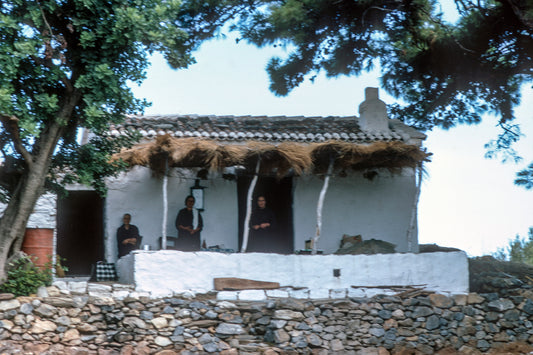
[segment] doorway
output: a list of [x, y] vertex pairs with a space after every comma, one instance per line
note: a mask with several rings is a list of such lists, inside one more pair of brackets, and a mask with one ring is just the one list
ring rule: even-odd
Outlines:
[[66, 259], [64, 263], [68, 268], [67, 276], [88, 276], [91, 272], [91, 265], [103, 259], [104, 255], [103, 234], [103, 200], [95, 191], [69, 191], [67, 196], [58, 199], [57, 204], [57, 239], [56, 252], [62, 259]]
[[[292, 177], [286, 177], [281, 179], [277, 179], [273, 177], [259, 177], [255, 189], [253, 196], [254, 205], [258, 196], [264, 196], [267, 202], [267, 206], [274, 212], [276, 220], [276, 231], [271, 238], [271, 244], [265, 252], [270, 252], [282, 254], [292, 254], [294, 250], [293, 233], [293, 212], [292, 207], [293, 203], [292, 184]], [[239, 249], [242, 245], [244, 221], [246, 214], [246, 202], [248, 191], [252, 178], [248, 176], [239, 176], [237, 180], [239, 220]]]

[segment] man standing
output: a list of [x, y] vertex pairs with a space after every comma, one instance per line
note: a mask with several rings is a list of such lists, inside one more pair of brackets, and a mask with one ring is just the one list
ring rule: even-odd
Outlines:
[[117, 229], [117, 234], [118, 256], [119, 258], [127, 254], [133, 250], [137, 249], [138, 242], [140, 242], [140, 237], [138, 228], [134, 225], [130, 224], [131, 220], [131, 215], [127, 212], [123, 217], [123, 225]]

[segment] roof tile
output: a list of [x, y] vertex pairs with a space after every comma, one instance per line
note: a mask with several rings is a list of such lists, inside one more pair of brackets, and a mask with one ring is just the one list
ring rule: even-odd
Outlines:
[[407, 141], [412, 138], [424, 139], [425, 135], [419, 132], [397, 120], [389, 120], [389, 131], [379, 132], [366, 132], [360, 129], [357, 116], [329, 116], [325, 117], [285, 116], [238, 116], [226, 115], [222, 116], [208, 115], [154, 115], [150, 116], [128, 115], [122, 125], [112, 126], [110, 132], [114, 135], [124, 134], [127, 130], [137, 130], [145, 137], [149, 138], [157, 135], [170, 134], [176, 137], [200, 137], [221, 140], [242, 140], [246, 139], [262, 141], [279, 141], [321, 142], [327, 140], [335, 140], [359, 143], [366, 143], [374, 141]]

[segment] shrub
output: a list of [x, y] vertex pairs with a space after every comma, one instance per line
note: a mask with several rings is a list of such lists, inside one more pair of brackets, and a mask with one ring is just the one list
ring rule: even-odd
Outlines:
[[7, 279], [0, 287], [0, 292], [11, 293], [17, 296], [24, 296], [36, 293], [38, 288], [41, 286], [50, 286], [52, 279], [52, 269], [46, 266], [44, 270], [39, 269], [28, 255], [24, 255], [9, 263], [7, 274]]
[[497, 252], [492, 255], [499, 260], [516, 262], [523, 263], [530, 265], [533, 265], [533, 226], [529, 230], [528, 238], [520, 237], [522, 236], [517, 235], [514, 240], [510, 240], [507, 248], [498, 248]]

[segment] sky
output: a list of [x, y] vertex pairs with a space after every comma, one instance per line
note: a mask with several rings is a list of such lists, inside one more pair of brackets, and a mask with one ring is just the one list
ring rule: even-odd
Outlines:
[[[435, 243], [442, 246], [455, 247], [465, 251], [470, 257], [490, 254], [507, 245], [516, 235], [527, 236], [529, 228], [533, 226], [533, 192], [514, 185], [515, 174], [533, 160], [533, 90], [525, 88], [521, 107], [517, 111], [518, 123], [522, 123], [522, 132], [525, 136], [517, 147], [525, 159], [519, 164], [503, 164], [497, 160], [485, 159], [484, 144], [497, 137], [496, 118], [488, 117], [483, 124], [472, 126], [461, 126], [445, 131], [439, 129], [425, 133], [429, 136], [423, 145], [433, 154], [432, 161], [425, 166], [427, 173], [423, 181], [419, 205], [419, 243]], [[269, 81], [265, 68], [270, 56], [283, 54], [283, 48], [259, 49], [241, 42], [236, 43], [233, 37], [204, 43], [195, 56], [197, 63], [184, 70], [172, 71], [159, 55], [154, 55], [151, 60], [152, 64], [142, 85], [132, 87], [136, 96], [145, 98], [153, 104], [144, 114], [203, 114], [222, 115], [349, 116], [358, 115], [358, 105], [364, 101], [364, 87], [380, 87], [376, 72], [356, 77], [342, 77], [331, 79], [319, 75], [313, 83], [307, 81], [285, 97], [277, 97], [268, 90]], [[388, 104], [394, 104], [395, 100], [380, 89], [380, 98]]]

